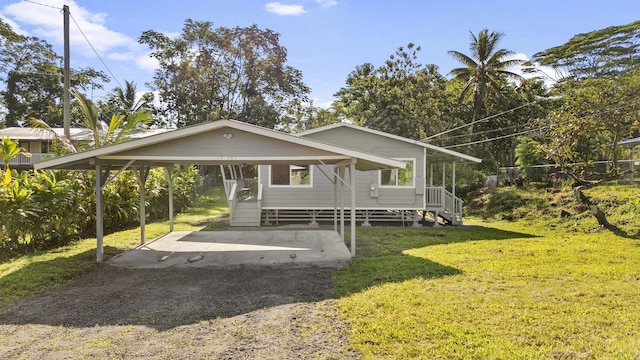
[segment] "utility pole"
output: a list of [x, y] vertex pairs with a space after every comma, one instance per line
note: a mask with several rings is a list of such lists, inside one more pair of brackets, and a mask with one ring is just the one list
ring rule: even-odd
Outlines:
[[63, 96], [63, 115], [64, 135], [69, 141], [71, 137], [70, 132], [70, 57], [69, 34], [69, 7], [65, 5], [63, 6], [64, 28], [64, 68], [63, 73], [64, 73]]

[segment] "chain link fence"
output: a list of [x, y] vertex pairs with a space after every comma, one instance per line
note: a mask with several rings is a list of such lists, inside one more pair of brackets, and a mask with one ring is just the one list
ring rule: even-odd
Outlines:
[[[547, 165], [538, 165], [524, 168], [514, 167], [502, 167], [498, 168], [497, 181], [497, 186], [520, 186], [526, 183], [546, 183], [548, 187], [560, 184], [569, 178], [562, 170], [561, 166], [557, 164], [549, 164]], [[640, 159], [633, 160], [622, 160], [618, 162], [619, 171], [626, 174], [621, 179], [621, 181], [640, 183]], [[599, 161], [590, 164], [583, 170], [593, 175], [606, 174], [612, 165], [612, 163], [607, 161]]]

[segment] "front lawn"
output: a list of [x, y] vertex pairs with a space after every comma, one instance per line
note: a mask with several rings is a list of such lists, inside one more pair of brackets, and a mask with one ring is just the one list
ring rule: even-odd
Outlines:
[[640, 354], [640, 242], [636, 239], [623, 238], [608, 231], [585, 233], [550, 230], [534, 222], [477, 221], [474, 227], [455, 228], [395, 229], [375, 228], [359, 230], [360, 255], [351, 266], [336, 273], [335, 280], [343, 314], [352, 326], [352, 346], [364, 354], [365, 359], [404, 359], [409, 358], [440, 359], [541, 359], [639, 359]]

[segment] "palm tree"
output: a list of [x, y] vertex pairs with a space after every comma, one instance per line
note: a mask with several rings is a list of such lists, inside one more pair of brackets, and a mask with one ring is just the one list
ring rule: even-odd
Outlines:
[[447, 52], [462, 63], [464, 67], [452, 69], [450, 73], [457, 79], [465, 82], [461, 99], [472, 93], [473, 99], [473, 122], [486, 116], [486, 104], [489, 94], [493, 93], [497, 98], [501, 98], [500, 85], [506, 78], [522, 79], [521, 75], [505, 70], [510, 67], [521, 64], [524, 60], [513, 59], [514, 52], [504, 49], [495, 49], [504, 35], [504, 33], [483, 29], [477, 37], [471, 32], [470, 56], [454, 50]]
[[[113, 114], [109, 120], [108, 123], [100, 119], [98, 109], [94, 103], [82, 94], [76, 91], [72, 92], [82, 113], [81, 125], [91, 131], [93, 138], [92, 147], [96, 148], [107, 145], [123, 141], [137, 129], [147, 125], [152, 121], [152, 115], [150, 111], [140, 108], [135, 111], [130, 111], [125, 114]], [[31, 127], [41, 129], [55, 134], [48, 124], [38, 119], [32, 118], [27, 121]], [[65, 138], [56, 135], [56, 139], [63, 144], [68, 152], [78, 152], [79, 150], [72, 142]]]
[[116, 87], [112, 92], [110, 100], [116, 103], [117, 108], [123, 113], [129, 114], [144, 110], [148, 110], [152, 109], [153, 95], [148, 92], [143, 94], [141, 97], [136, 100], [137, 89], [136, 84], [125, 80], [125, 87]]

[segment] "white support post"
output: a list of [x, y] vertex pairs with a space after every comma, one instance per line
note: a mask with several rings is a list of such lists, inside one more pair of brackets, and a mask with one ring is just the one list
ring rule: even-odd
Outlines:
[[169, 218], [169, 222], [170, 232], [173, 232], [174, 228], [174, 214], [173, 191], [173, 182], [172, 178], [173, 170], [173, 166], [168, 166], [170, 167], [165, 167], [168, 183], [168, 204]]
[[338, 222], [337, 211], [338, 205], [337, 201], [338, 193], [337, 195], [338, 185], [338, 178], [337, 180], [338, 174], [335, 168], [333, 170], [333, 175], [334, 191], [333, 195], [334, 213], [334, 231], [338, 231]]
[[433, 163], [430, 163], [429, 166], [430, 167], [429, 174], [429, 186], [432, 187], [433, 187], [433, 178], [434, 168]]
[[442, 187], [446, 188], [446, 163], [443, 162], [442, 165]]
[[340, 177], [342, 181], [340, 183], [340, 229], [341, 239], [344, 244], [345, 238], [345, 234], [344, 211], [344, 184], [345, 172], [345, 168], [342, 164], [339, 168], [340, 175], [338, 176]]
[[100, 164], [95, 164], [95, 183], [96, 191], [95, 195], [96, 199], [96, 238], [97, 242], [96, 253], [96, 263], [103, 263], [103, 209], [102, 186], [102, 170]]
[[145, 243], [145, 239], [146, 221], [146, 180], [148, 172], [148, 168], [142, 165], [139, 169], [138, 179], [139, 183], [140, 202], [139, 206], [140, 216], [140, 229], [141, 245]]
[[350, 248], [351, 252], [351, 257], [355, 257], [356, 253], [356, 187], [355, 160], [353, 160], [350, 165], [349, 169], [351, 193], [351, 214], [350, 212], [351, 230], [350, 238], [351, 244]]
[[456, 165], [455, 160], [452, 164], [452, 195], [455, 202], [456, 190]]

